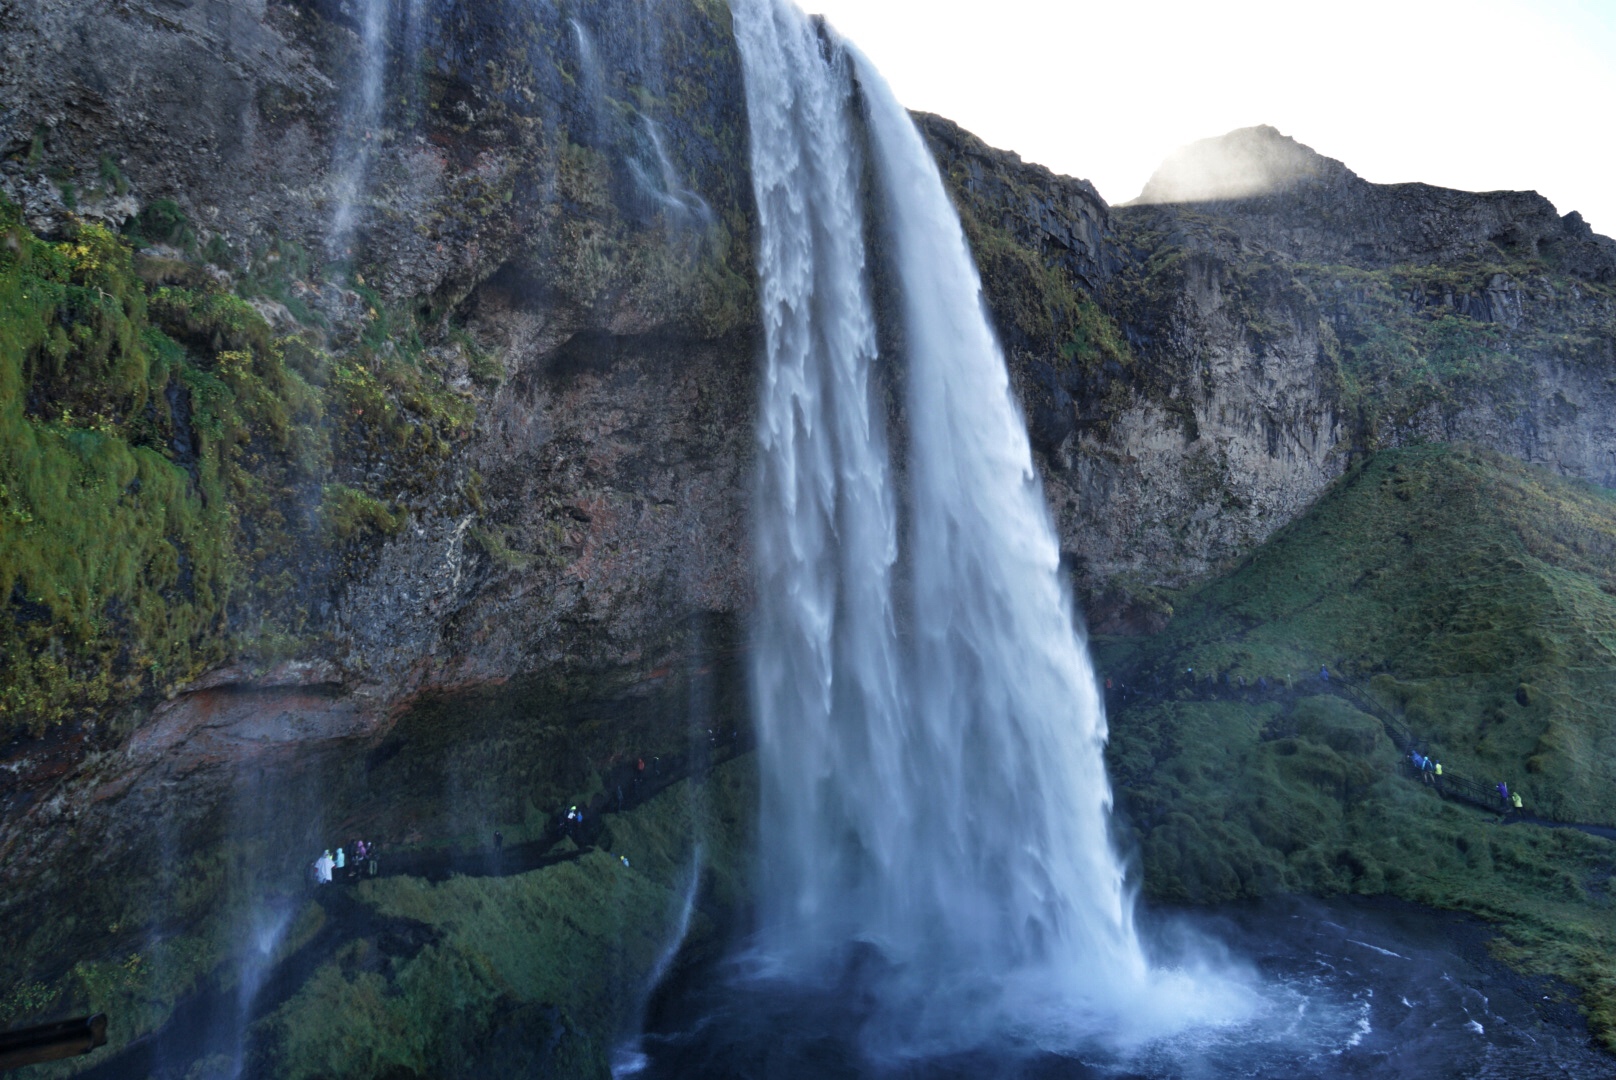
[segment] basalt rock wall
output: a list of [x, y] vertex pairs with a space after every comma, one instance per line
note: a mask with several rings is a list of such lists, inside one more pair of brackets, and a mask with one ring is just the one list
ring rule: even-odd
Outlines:
[[[221, 616], [188, 645], [189, 668], [128, 665], [144, 645], [117, 619], [104, 619], [112, 693], [86, 702], [68, 671], [51, 721], [34, 723], [26, 700], [6, 719], [0, 917], [11, 941], [0, 980], [45, 993], [80, 984], [74, 964], [120, 964], [177, 935], [198, 965], [165, 969], [165, 991], [129, 975], [135, 996], [179, 992], [218, 958], [242, 878], [213, 868], [230, 859], [269, 893], [298, 878], [305, 851], [367, 815], [375, 834], [435, 843], [469, 822], [538, 820], [628, 756], [682, 751], [695, 716], [733, 725], [735, 704], [685, 687], [730, 664], [750, 592], [745, 523], [758, 340], [751, 268], [753, 229], [739, 65], [724, 4], [231, 2], [204, 4], [5, 3], [0, 12], [0, 194], [18, 213], [0, 269], [39, 277], [88, 236], [108, 258], [129, 260], [127, 314], [147, 362], [176, 339], [172, 364], [200, 387], [274, 367], [305, 403], [284, 439], [249, 430], [209, 459], [245, 478], [294, 458], [298, 479], [251, 503], [226, 483], [209, 506], [222, 516]], [[147, 394], [146, 418], [27, 408], [14, 421], [40, 438], [124, 441], [182, 487], [198, 470], [190, 382]], [[36, 627], [50, 616], [51, 582], [18, 576], [5, 617]], [[255, 600], [270, 561], [286, 603]], [[378, 789], [364, 778], [410, 760], [402, 779]], [[27, 996], [3, 1002], [7, 1022], [29, 1015]], [[18, 371], [44, 386], [32, 345]], [[124, 1015], [123, 1038], [153, 1021]], [[385, 742], [402, 722], [408, 750]], [[478, 727], [493, 708], [499, 733]]]
[[1355, 458], [1382, 446], [1468, 441], [1607, 487], [1616, 485], [1616, 292], [1616, 244], [1532, 192], [1472, 194], [1420, 185], [1375, 185], [1268, 127], [1243, 130], [1184, 151], [1164, 166], [1136, 206], [1108, 207], [1091, 188], [993, 150], [939, 117], [921, 117], [978, 252], [986, 290], [1026, 409], [1048, 494], [1094, 630], [1126, 633], [1159, 629], [1171, 615], [1170, 591], [1232, 564], [1311, 503]]
[[[424, 3], [313, 2], [128, 5], [11, 2], [0, 9], [0, 190], [39, 237], [64, 237], [87, 220], [125, 231], [148, 281], [246, 296], [273, 340], [333, 364], [354, 362], [383, 384], [380, 402], [324, 401], [324, 428], [363, 431], [379, 408], [402, 421], [400, 444], [442, 410], [475, 418], [422, 456], [387, 446], [334, 457], [305, 486], [339, 482], [391, 508], [385, 527], [356, 549], [306, 551], [303, 605], [312, 618], [279, 653], [225, 665], [210, 684], [298, 677], [391, 702], [428, 685], [520, 673], [549, 664], [648, 664], [692, 611], [739, 612], [747, 605], [742, 516], [757, 339], [750, 267], [753, 240], [739, 69], [723, 5]], [[427, 386], [425, 393], [388, 387], [388, 367], [401, 355]], [[258, 634], [238, 612], [229, 647], [239, 652]]]
[[[757, 349], [741, 78], [722, 5], [377, 5], [318, 2], [101, 9], [74, 3], [10, 3], [0, 13], [9, 77], [0, 81], [0, 186], [41, 236], [60, 233], [75, 214], [128, 229], [146, 248], [201, 263], [224, 290], [260, 281], [266, 263], [297, 264], [252, 302], [275, 331], [339, 353], [371, 329], [378, 302], [412, 312], [422, 365], [475, 408], [475, 423], [432, 480], [394, 498], [407, 523], [319, 581], [315, 633], [292, 643], [292, 666], [228, 664], [211, 681], [300, 678], [390, 703], [417, 690], [568, 665], [654, 664], [692, 611], [745, 612], [744, 512]], [[1170, 615], [1170, 591], [1233, 561], [1310, 503], [1357, 453], [1413, 441], [1469, 440], [1603, 484], [1616, 483], [1616, 409], [1611, 408], [1612, 245], [1531, 193], [1472, 195], [1413, 186], [1379, 187], [1267, 128], [1241, 132], [1168, 163], [1139, 206], [1109, 208], [1093, 188], [989, 148], [943, 119], [921, 117], [974, 245], [1072, 568], [1096, 630], [1149, 630]], [[348, 465], [355, 483], [386, 499], [410, 463], [384, 456]], [[1209, 155], [1267, 186], [1237, 193], [1205, 189]], [[169, 200], [184, 222], [154, 246], [144, 209]], [[338, 227], [355, 176], [351, 230]]]

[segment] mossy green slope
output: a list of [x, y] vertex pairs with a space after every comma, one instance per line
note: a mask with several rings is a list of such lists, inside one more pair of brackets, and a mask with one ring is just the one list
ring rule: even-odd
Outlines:
[[1102, 667], [1129, 690], [1114, 696], [1110, 756], [1123, 813], [1142, 856], [1145, 893], [1165, 900], [1210, 902], [1280, 891], [1391, 893], [1439, 906], [1475, 911], [1499, 922], [1505, 949], [1525, 967], [1560, 974], [1579, 986], [1601, 1038], [1616, 1048], [1616, 914], [1609, 895], [1611, 842], [1572, 831], [1499, 823], [1496, 816], [1442, 799], [1399, 773], [1398, 753], [1378, 721], [1335, 695], [1317, 674], [1321, 665], [1352, 679], [1403, 720], [1449, 769], [1490, 783], [1505, 779], [1524, 793], [1529, 809], [1564, 820], [1616, 824], [1616, 495], [1467, 447], [1433, 446], [1381, 452], [1348, 473], [1311, 509], [1227, 575], [1182, 598], [1170, 628], [1150, 640], [1097, 642]]

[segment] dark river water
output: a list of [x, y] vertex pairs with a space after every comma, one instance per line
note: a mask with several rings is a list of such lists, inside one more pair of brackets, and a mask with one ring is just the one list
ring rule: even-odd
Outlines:
[[640, 1045], [619, 1052], [617, 1076], [767, 1080], [1057, 1078], [1385, 1077], [1532, 1080], [1539, 1078], [1616, 1078], [1616, 1058], [1595, 1048], [1564, 986], [1519, 976], [1487, 956], [1485, 925], [1461, 916], [1387, 904], [1289, 901], [1209, 912], [1160, 914], [1141, 919], [1163, 953], [1186, 948], [1212, 956], [1241, 1004], [1228, 1016], [1120, 1047], [1105, 1031], [1083, 1038], [1047, 1038], [1034, 1032], [998, 1038], [941, 1058], [887, 1054], [868, 985], [880, 959], [867, 959], [837, 985], [807, 990], [759, 975], [757, 959], [738, 949], [725, 961], [683, 972], [655, 1000]]

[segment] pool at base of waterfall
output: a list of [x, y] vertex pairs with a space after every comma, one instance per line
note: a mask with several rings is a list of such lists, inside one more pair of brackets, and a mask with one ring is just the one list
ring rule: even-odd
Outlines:
[[841, 976], [811, 987], [777, 976], [766, 959], [740, 945], [723, 960], [684, 969], [656, 997], [638, 1053], [620, 1059], [616, 1074], [645, 1080], [697, 1076], [718, 1080], [830, 1080], [901, 1077], [905, 1080], [1147, 1078], [1310, 1078], [1373, 1077], [1482, 1080], [1531, 1077], [1606, 1078], [1616, 1075], [1616, 1058], [1595, 1047], [1566, 987], [1550, 980], [1524, 977], [1488, 956], [1486, 925], [1473, 918], [1388, 901], [1287, 899], [1209, 910], [1141, 913], [1142, 933], [1165, 964], [1195, 960], [1249, 1000], [1239, 1014], [1119, 1045], [1114, 1030], [1057, 1034], [1034, 1025], [980, 1038], [970, 1048], [931, 1055], [893, 1048], [891, 1011], [878, 1000], [891, 971], [874, 948], [855, 949]]

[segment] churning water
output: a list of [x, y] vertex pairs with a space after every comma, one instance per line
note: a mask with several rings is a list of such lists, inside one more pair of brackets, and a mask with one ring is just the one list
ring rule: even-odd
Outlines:
[[[979, 280], [958, 220], [919, 132], [871, 65], [784, 0], [734, 0], [734, 23], [745, 71], [755, 196], [761, 224], [759, 267], [767, 351], [760, 416], [756, 534], [759, 592], [752, 670], [763, 782], [760, 971], [800, 985], [835, 983], [860, 956], [880, 958], [870, 1054], [931, 1054], [973, 1045], [1011, 1027], [1124, 1033], [1163, 1014], [1145, 1001], [1167, 995], [1173, 1016], [1229, 1009], [1229, 994], [1198, 994], [1187, 977], [1151, 972], [1136, 937], [1123, 871], [1108, 838], [1109, 785], [1103, 767], [1104, 716], [1059, 570], [1059, 552], [1001, 353], [984, 312]], [[901, 308], [908, 458], [901, 495], [889, 453], [864, 215], [866, 175], [873, 176], [891, 279]]]
[[1008, 1031], [967, 1051], [899, 1063], [872, 1061], [866, 1049], [871, 986], [880, 980], [878, 959], [829, 987], [806, 987], [758, 978], [748, 955], [693, 972], [663, 1000], [647, 1039], [645, 1080], [699, 1076], [712, 1080], [1103, 1080], [1254, 1078], [1273, 1080], [1512, 1080], [1519, 1077], [1603, 1080], [1611, 1075], [1611, 1058], [1591, 1045], [1572, 1005], [1544, 1000], [1553, 989], [1513, 975], [1485, 957], [1486, 930], [1472, 919], [1396, 905], [1286, 900], [1179, 916], [1170, 924], [1180, 943], [1156, 941], [1155, 948], [1207, 950], [1212, 939], [1244, 958], [1257, 992], [1250, 1010], [1236, 1019], [1199, 1023], [1121, 1048], [1101, 1037], [1051, 1039]]

